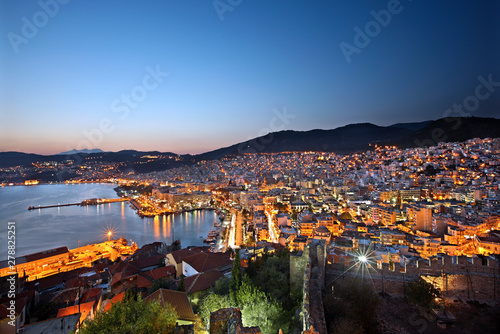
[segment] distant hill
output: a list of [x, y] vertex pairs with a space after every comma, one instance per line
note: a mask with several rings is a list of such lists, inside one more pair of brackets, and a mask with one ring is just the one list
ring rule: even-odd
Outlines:
[[195, 156], [195, 159], [209, 160], [218, 159], [229, 154], [260, 153], [271, 153], [293, 151], [320, 151], [344, 154], [371, 149], [375, 145], [393, 145], [403, 148], [432, 146], [440, 142], [464, 141], [475, 138], [500, 137], [500, 119], [490, 118], [468, 117], [464, 118], [445, 118], [434, 121], [429, 121], [414, 123], [400, 123], [385, 127], [367, 123], [353, 124], [331, 130], [289, 131], [276, 132], [244, 142]]
[[[84, 153], [61, 155], [63, 154], [47, 155], [28, 154], [20, 152], [0, 152], [0, 168], [5, 168], [15, 166], [25, 166], [37, 162], [52, 162], [63, 163], [68, 160], [73, 160], [77, 165], [83, 162], [88, 158], [92, 158], [96, 162], [100, 161], [105, 162], [121, 162], [125, 163], [122, 168], [125, 170], [133, 170], [139, 173], [144, 173], [157, 170], [163, 170], [182, 165], [188, 161], [173, 153], [161, 153], [157, 151], [147, 152], [143, 152], [131, 150], [124, 150], [116, 152]], [[161, 156], [161, 158], [153, 159], [147, 156]], [[188, 158], [191, 156], [185, 156]]]
[[98, 153], [102, 153], [103, 151], [99, 149], [88, 149], [78, 150], [74, 149], [69, 151], [59, 153], [55, 155], [64, 155], [81, 154], [85, 154]]
[[414, 131], [404, 138], [390, 140], [390, 144], [403, 148], [416, 147], [429, 147], [435, 145], [439, 142], [459, 142], [474, 138], [493, 138], [500, 137], [500, 119], [490, 118], [466, 117], [467, 118], [454, 117], [450, 118], [445, 118], [434, 121], [422, 128]]
[[419, 122], [411, 123], [399, 123], [389, 126], [392, 127], [393, 127], [405, 129], [413, 131], [415, 131], [425, 127], [433, 122], [434, 121], [430, 120], [428, 121]]
[[208, 160], [217, 159], [229, 154], [260, 153], [271, 153], [297, 151], [319, 151], [343, 153], [366, 150], [370, 149], [370, 145], [379, 144], [395, 139], [401, 139], [411, 134], [410, 130], [394, 127], [383, 127], [368, 123], [362, 123], [349, 125], [331, 130], [324, 130], [296, 131], [289, 130], [271, 133], [251, 140], [195, 156], [196, 159]]
[[402, 148], [432, 146], [440, 142], [464, 141], [473, 138], [500, 137], [500, 119], [469, 117], [467, 118], [446, 118], [437, 120], [414, 123], [400, 123], [385, 127], [367, 123], [353, 124], [330, 130], [322, 130], [298, 131], [288, 130], [272, 133], [223, 148], [197, 155], [178, 155], [170, 152], [164, 153], [156, 151], [144, 152], [132, 150], [124, 150], [117, 152], [81, 153], [73, 154], [71, 150], [65, 154], [52, 155], [48, 156], [15, 152], [0, 152], [0, 168], [29, 165], [35, 162], [40, 162], [73, 160], [76, 165], [84, 161], [90, 156], [94, 161], [113, 162], [122, 162], [122, 170], [140, 173], [162, 170], [195, 163], [202, 160], [216, 160], [228, 155], [236, 155], [248, 153], [265, 153], [317, 151], [330, 152], [344, 154], [372, 149], [376, 145], [394, 145]]

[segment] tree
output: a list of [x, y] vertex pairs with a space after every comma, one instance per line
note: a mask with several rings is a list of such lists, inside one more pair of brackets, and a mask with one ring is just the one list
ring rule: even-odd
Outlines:
[[432, 284], [427, 282], [420, 277], [417, 281], [408, 283], [408, 289], [407, 296], [416, 303], [424, 307], [431, 308], [434, 304], [435, 298], [440, 297], [440, 293], [439, 289], [435, 288]]
[[152, 293], [161, 288], [166, 289], [172, 290], [176, 290], [177, 289], [177, 285], [174, 280], [167, 280], [163, 278], [161, 278], [157, 280], [154, 280], [152, 285], [151, 286], [148, 290], [148, 295], [152, 294]]
[[239, 251], [239, 249], [236, 249], [231, 276], [230, 287], [230, 296], [232, 301], [235, 301], [236, 295], [241, 285], [241, 280], [242, 276], [241, 269], [241, 261]]
[[262, 266], [253, 280], [254, 284], [271, 297], [282, 305], [286, 305], [290, 295], [289, 284], [289, 263], [287, 258], [283, 259], [274, 256], [268, 258]]
[[230, 280], [225, 277], [222, 277], [216, 281], [213, 289], [214, 293], [218, 294], [219, 295], [228, 295], [230, 290], [229, 286], [230, 284]]
[[131, 297], [126, 297], [120, 302], [114, 303], [108, 311], [98, 312], [94, 319], [84, 322], [82, 327], [80, 333], [85, 334], [95, 334], [122, 333], [126, 334], [141, 333], [171, 333], [177, 321], [177, 314], [174, 307], [168, 304], [162, 307], [159, 300], [146, 303], [140, 296], [135, 300]]
[[240, 308], [242, 313], [243, 326], [259, 326], [263, 334], [277, 333], [281, 328], [284, 332], [288, 332], [289, 324], [287, 320], [287, 314], [278, 303], [267, 296], [264, 292], [253, 286], [249, 278], [246, 274], [237, 295], [237, 304]]
[[210, 319], [210, 313], [218, 310], [223, 308], [227, 308], [231, 306], [228, 295], [219, 295], [212, 292], [206, 296], [202, 301], [200, 307], [199, 314], [204, 322], [206, 327], [208, 327]]
[[179, 285], [177, 289], [179, 291], [185, 291], [185, 286], [184, 277], [186, 276], [182, 275], [181, 274], [180, 279]]

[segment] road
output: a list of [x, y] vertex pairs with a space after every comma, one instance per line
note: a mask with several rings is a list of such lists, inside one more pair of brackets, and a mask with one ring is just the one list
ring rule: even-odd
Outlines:
[[243, 218], [241, 212], [238, 211], [236, 216], [236, 220], [235, 225], [236, 223], [235, 236], [235, 246], [239, 248], [240, 248], [243, 243], [243, 230], [242, 232], [243, 226]]
[[231, 222], [229, 226], [228, 241], [228, 247], [232, 248], [233, 250], [235, 247], [235, 227], [236, 215], [234, 212], [232, 215]]
[[269, 235], [270, 239], [269, 241], [273, 243], [277, 243], [278, 241], [278, 239], [275, 232], [274, 227], [273, 215], [274, 214], [270, 213], [266, 208], [265, 213], [268, 219], [268, 223]]
[[233, 249], [240, 248], [243, 242], [243, 235], [242, 231], [243, 227], [243, 220], [241, 212], [237, 211], [233, 211], [231, 221], [229, 225], [229, 230], [228, 235], [227, 246]]

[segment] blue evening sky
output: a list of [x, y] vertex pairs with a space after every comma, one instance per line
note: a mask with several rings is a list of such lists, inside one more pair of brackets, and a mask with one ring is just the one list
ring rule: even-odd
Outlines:
[[[198, 1], [190, 0], [136, 1], [52, 0], [30, 1], [7, 0], [0, 3], [0, 151], [19, 151], [48, 154], [79, 148], [156, 150], [180, 153], [199, 153], [240, 142], [269, 132], [283, 129], [306, 130], [317, 128], [330, 129], [352, 123], [369, 122], [380, 125], [442, 118], [447, 109], [476, 94], [479, 76], [500, 82], [500, 3], [494, 0], [474, 1], [451, 0], [445, 1], [404, 0], [398, 1], [334, 0], [242, 0]], [[487, 98], [470, 107], [470, 115], [499, 117], [500, 84], [496, 84]], [[356, 27], [369, 29], [368, 41], [358, 40], [356, 52], [346, 57], [340, 46], [348, 44], [355, 48]], [[389, 7], [394, 11], [385, 27], [375, 23], [371, 11], [379, 12]], [[153, 77], [150, 72], [161, 72]]]

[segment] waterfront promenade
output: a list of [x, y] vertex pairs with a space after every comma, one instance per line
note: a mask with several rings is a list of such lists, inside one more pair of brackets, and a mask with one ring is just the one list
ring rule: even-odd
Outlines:
[[120, 256], [133, 254], [137, 248], [137, 244], [128, 245], [126, 240], [123, 238], [100, 243], [87, 245], [70, 250], [66, 247], [61, 247], [15, 258], [15, 267], [13, 271], [9, 264], [13, 263], [6, 260], [0, 262], [0, 277], [11, 275], [16, 272], [19, 277], [27, 277], [27, 281], [31, 281], [56, 274], [61, 272], [65, 272], [84, 267], [91, 267], [93, 261], [104, 258], [108, 258], [114, 261]]

